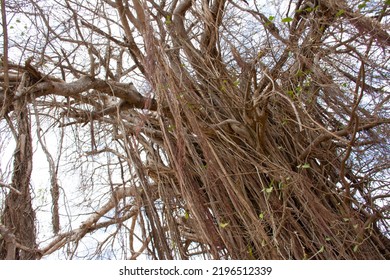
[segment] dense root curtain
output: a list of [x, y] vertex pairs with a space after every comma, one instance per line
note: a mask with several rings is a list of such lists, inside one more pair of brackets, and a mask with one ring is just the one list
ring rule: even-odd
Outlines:
[[[30, 119], [29, 112], [25, 102], [16, 102], [15, 115], [16, 115], [15, 126], [15, 139], [17, 144], [14, 155], [12, 182], [10, 191], [4, 202], [4, 211], [3, 211], [0, 225], [1, 229], [0, 233], [3, 239], [0, 239], [0, 258], [11, 260], [17, 259], [24, 260], [33, 260], [41, 257], [36, 243], [36, 227], [35, 212], [32, 205], [32, 199], [30, 185], [30, 180], [32, 169], [32, 158], [33, 154]], [[11, 120], [8, 124], [12, 125]]]

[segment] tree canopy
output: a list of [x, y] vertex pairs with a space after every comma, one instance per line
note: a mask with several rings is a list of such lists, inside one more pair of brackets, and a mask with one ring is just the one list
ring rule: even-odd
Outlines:
[[[0, 259], [38, 259], [42, 258], [85, 259], [390, 259], [389, 90], [390, 2], [386, 0], [285, 0], [263, 1], [227, 0], [111, 0], [93, 1], [73, 0], [1, 1], [3, 46], [0, 70], [0, 154]], [[42, 186], [33, 181], [37, 175], [47, 179]], [[47, 169], [38, 168], [45, 160]]]

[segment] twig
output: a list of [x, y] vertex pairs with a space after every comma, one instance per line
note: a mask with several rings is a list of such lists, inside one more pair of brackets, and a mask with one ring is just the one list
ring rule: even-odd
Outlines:
[[22, 195], [22, 193], [18, 190], [13, 187], [9, 184], [6, 183], [2, 181], [0, 181], [0, 186], [2, 186], [8, 188], [12, 191], [18, 194], [18, 195]]

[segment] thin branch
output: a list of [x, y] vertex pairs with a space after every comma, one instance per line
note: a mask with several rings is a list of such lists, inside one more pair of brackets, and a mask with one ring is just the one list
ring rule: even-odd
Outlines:
[[8, 184], [4, 182], [0, 181], [0, 186], [2, 186], [8, 188], [12, 191], [18, 194], [18, 195], [22, 195], [22, 193], [18, 190], [11, 186], [13, 185], [9, 184]]

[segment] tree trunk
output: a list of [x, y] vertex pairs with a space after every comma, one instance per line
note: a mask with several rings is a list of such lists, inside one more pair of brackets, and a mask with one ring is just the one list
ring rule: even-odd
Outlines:
[[30, 114], [26, 103], [19, 101], [14, 111], [16, 128], [16, 139], [17, 146], [14, 153], [14, 172], [12, 181], [12, 185], [14, 189], [9, 192], [5, 200], [5, 207], [2, 216], [2, 224], [16, 236], [14, 240], [9, 242], [15, 242], [14, 252], [7, 251], [9, 247], [5, 239], [1, 239], [0, 258], [14, 259], [27, 260], [33, 260], [38, 258], [35, 227], [35, 211], [32, 205], [32, 200], [30, 186], [30, 181], [32, 169], [32, 160], [33, 154], [31, 133]]

